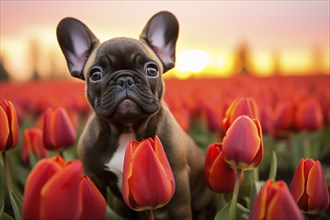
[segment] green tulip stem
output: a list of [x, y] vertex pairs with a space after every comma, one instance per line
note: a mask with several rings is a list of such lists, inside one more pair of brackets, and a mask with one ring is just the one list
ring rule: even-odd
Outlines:
[[154, 217], [153, 210], [147, 210], [148, 220], [154, 220]]
[[310, 139], [307, 133], [304, 133], [303, 140], [304, 154], [304, 158], [313, 158], [314, 155], [312, 155], [312, 149]]
[[232, 219], [235, 220], [236, 218], [236, 208], [238, 195], [239, 191], [240, 183], [241, 170], [239, 169], [237, 169], [237, 174], [235, 182], [233, 194], [232, 196], [232, 200], [230, 205], [229, 214], [230, 218], [228, 219]]
[[8, 192], [9, 194], [12, 190], [13, 192], [13, 187], [10, 171], [8, 162], [5, 150], [3, 153], [2, 151], [2, 156], [5, 172], [7, 184]]
[[59, 152], [59, 156], [64, 159], [64, 155], [62, 150], [60, 151]]

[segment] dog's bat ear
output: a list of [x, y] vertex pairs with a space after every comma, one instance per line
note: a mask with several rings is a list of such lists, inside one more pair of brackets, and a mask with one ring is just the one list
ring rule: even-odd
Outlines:
[[144, 28], [140, 36], [140, 39], [144, 40], [153, 50], [158, 56], [162, 62], [164, 66], [164, 72], [165, 72], [174, 67], [175, 61], [175, 49], [178, 36], [179, 29], [179, 25], [178, 21], [175, 16], [171, 13], [166, 11], [161, 11], [153, 16], [148, 22]]
[[99, 41], [88, 27], [80, 21], [74, 18], [65, 18], [61, 20], [57, 27], [57, 39], [67, 62], [68, 67], [70, 72], [72, 76], [84, 80], [84, 76], [83, 71], [84, 67], [89, 56]]

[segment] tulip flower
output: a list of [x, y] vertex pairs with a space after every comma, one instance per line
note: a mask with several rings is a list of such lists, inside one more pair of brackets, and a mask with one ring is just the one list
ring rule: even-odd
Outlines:
[[326, 179], [322, 167], [321, 163], [317, 160], [307, 159], [301, 159], [297, 167], [290, 185], [290, 190], [292, 194], [294, 199], [302, 211], [309, 214], [316, 214], [322, 212], [329, 207], [329, 194]]
[[287, 130], [291, 128], [293, 124], [294, 118], [294, 107], [292, 103], [288, 101], [283, 101], [279, 103], [278, 104], [275, 109], [274, 116], [274, 126], [277, 131], [280, 130]]
[[300, 130], [304, 130], [315, 131], [320, 130], [323, 126], [323, 114], [322, 109], [319, 103], [314, 99], [308, 99], [301, 102], [297, 105], [297, 110], [295, 116], [295, 124], [297, 129]]
[[43, 117], [43, 137], [45, 148], [49, 150], [62, 151], [62, 150], [71, 146], [75, 143], [76, 139], [76, 133], [72, 123], [69, 118], [65, 110], [62, 108], [53, 109], [49, 108], [44, 112]]
[[223, 140], [223, 155], [226, 162], [233, 168], [240, 169], [244, 170], [251, 169], [258, 166], [261, 162], [263, 157], [263, 148], [262, 133], [260, 124], [258, 118], [252, 119], [244, 115], [245, 116], [239, 116], [228, 129], [226, 135]]
[[277, 219], [289, 220], [293, 219], [298, 220], [303, 220], [304, 218], [302, 214], [294, 200], [285, 182], [283, 181], [274, 182], [269, 179], [264, 184], [258, 194], [252, 208], [249, 219], [253, 220], [258, 219], [262, 219], [266, 220]]
[[82, 172], [82, 165], [81, 161], [77, 160], [66, 162], [60, 157], [55, 157], [48, 159], [43, 159], [38, 162], [29, 175], [27, 179], [24, 192], [23, 211], [23, 215], [24, 219], [91, 219], [91, 215], [94, 219], [104, 219], [105, 215], [106, 204], [101, 194], [89, 178], [81, 176]]
[[222, 128], [221, 124], [222, 110], [219, 106], [214, 106], [210, 104], [205, 104], [204, 109], [205, 115], [205, 119], [208, 130], [212, 132], [217, 131]]
[[149, 138], [140, 142], [134, 141], [130, 141], [126, 149], [124, 161], [122, 186], [123, 196], [125, 202], [130, 208], [137, 211], [148, 210], [159, 208], [167, 204], [173, 196], [175, 189], [175, 183], [174, 176], [164, 150], [162, 144], [157, 136], [153, 139]]
[[29, 161], [29, 153], [31, 149], [34, 153], [37, 159], [40, 159], [46, 157], [48, 153], [44, 146], [43, 141], [42, 130], [38, 128], [29, 128], [24, 131], [24, 138], [22, 152], [22, 158], [27, 164]]
[[223, 120], [223, 124], [225, 131], [227, 130], [237, 117], [242, 116], [240, 115], [245, 115], [251, 118], [257, 118], [258, 116], [258, 109], [256, 104], [253, 98], [250, 98], [244, 97], [242, 98], [238, 98], [233, 101], [228, 108], [225, 114], [225, 118]]
[[0, 103], [0, 152], [4, 152], [10, 149], [14, 149], [16, 147], [18, 140], [18, 126], [17, 117], [14, 105], [9, 101], [5, 100], [1, 100]]
[[[205, 175], [206, 181], [209, 187], [214, 191], [220, 193], [230, 193], [233, 191], [237, 174], [237, 170], [230, 167], [224, 160], [223, 155], [222, 144], [211, 144], [208, 148], [206, 153], [205, 168]], [[242, 177], [241, 182], [242, 184]]]

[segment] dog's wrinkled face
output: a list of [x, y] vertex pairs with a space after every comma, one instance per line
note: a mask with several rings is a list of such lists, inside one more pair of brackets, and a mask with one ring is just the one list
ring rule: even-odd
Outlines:
[[104, 43], [98, 46], [92, 54], [95, 58], [86, 63], [84, 74], [87, 83], [87, 98], [96, 113], [106, 119], [118, 123], [123, 123], [134, 124], [156, 112], [160, 107], [160, 101], [163, 95], [162, 64], [156, 54], [140, 41], [128, 38], [115, 38]]
[[128, 38], [114, 38], [102, 43], [101, 44], [92, 32], [85, 24], [78, 20], [73, 18], [66, 18], [61, 21], [57, 28], [57, 36], [58, 40], [67, 62], [71, 75], [86, 81], [86, 95], [89, 102], [96, 114], [101, 117], [110, 122], [122, 124], [136, 125], [141, 121], [151, 116], [160, 109], [160, 102], [162, 98], [164, 89], [162, 77], [162, 74], [173, 67], [175, 62], [175, 47], [178, 35], [179, 24], [177, 20], [173, 14], [164, 11], [156, 14], [148, 21], [141, 34], [139, 40]]

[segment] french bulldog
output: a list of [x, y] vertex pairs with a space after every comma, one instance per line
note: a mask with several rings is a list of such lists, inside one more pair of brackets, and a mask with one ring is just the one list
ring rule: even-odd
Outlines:
[[175, 16], [171, 12], [163, 11], [156, 14], [148, 21], [138, 39], [123, 37], [116, 38], [100, 43], [98, 39], [85, 24], [74, 18], [64, 18], [57, 26], [57, 39], [64, 55], [71, 75], [86, 81], [86, 97], [93, 111], [82, 133], [78, 143], [78, 156], [82, 160], [85, 174], [90, 176], [104, 196], [106, 196], [106, 187], [109, 187], [115, 196], [114, 209], [124, 217], [134, 216], [134, 212], [129, 211], [122, 198], [121, 191], [124, 155], [128, 141], [135, 140], [139, 141], [156, 135], [160, 138], [172, 169], [176, 184], [175, 192], [170, 202], [163, 208], [155, 211], [155, 219], [206, 219], [213, 218], [214, 199], [203, 178], [204, 154], [178, 124], [163, 100], [164, 90], [164, 82], [161, 75], [175, 66], [175, 50], [179, 29], [179, 24]]

